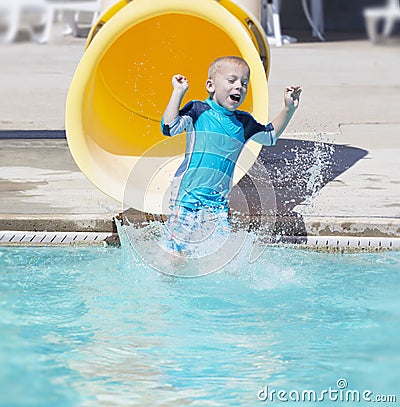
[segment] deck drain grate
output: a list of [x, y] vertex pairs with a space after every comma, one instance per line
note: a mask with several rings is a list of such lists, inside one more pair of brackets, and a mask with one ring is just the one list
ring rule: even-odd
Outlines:
[[282, 243], [298, 244], [300, 242], [304, 245], [312, 247], [326, 247], [349, 248], [377, 248], [396, 249], [400, 249], [400, 238], [392, 237], [368, 237], [346, 236], [309, 236], [307, 237], [286, 237], [282, 239]]
[[29, 244], [33, 245], [48, 244], [66, 244], [83, 242], [87, 243], [94, 242], [101, 242], [111, 235], [111, 233], [93, 232], [47, 232], [25, 231], [0, 231], [0, 244]]

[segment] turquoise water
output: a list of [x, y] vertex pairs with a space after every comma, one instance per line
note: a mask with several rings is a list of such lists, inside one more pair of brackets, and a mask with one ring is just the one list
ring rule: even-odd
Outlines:
[[[274, 390], [282, 390], [293, 397], [305, 390], [313, 390], [319, 395], [330, 388], [343, 395], [343, 390], [372, 391], [371, 397], [394, 395], [400, 400], [400, 354], [400, 252], [360, 254], [328, 254], [270, 246], [254, 264], [247, 266], [239, 261], [221, 271], [202, 277], [189, 279], [170, 277], [146, 266], [130, 251], [114, 248], [0, 248], [0, 406], [244, 406], [281, 405], [277, 399], [261, 401]], [[320, 403], [288, 401], [283, 405], [314, 405]], [[325, 393], [323, 404], [338, 405]], [[365, 400], [356, 405], [370, 405]]]

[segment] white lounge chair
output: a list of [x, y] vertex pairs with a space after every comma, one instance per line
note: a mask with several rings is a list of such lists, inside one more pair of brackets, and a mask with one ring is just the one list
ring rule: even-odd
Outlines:
[[0, 0], [0, 42], [7, 43], [13, 42], [16, 38], [19, 32], [23, 30], [28, 31], [31, 37], [34, 41], [41, 42], [45, 41], [46, 33], [46, 28], [47, 22], [50, 16], [50, 8], [45, 0]]
[[[363, 13], [366, 25], [367, 34], [372, 43], [376, 43], [383, 38], [389, 37], [394, 27], [396, 21], [400, 21], [400, 0], [387, 0], [386, 6], [382, 7], [373, 7], [364, 9]], [[378, 24], [383, 20], [383, 28], [381, 33], [379, 33], [378, 28]]]
[[57, 1], [53, 0], [51, 1], [47, 1], [50, 8], [50, 16], [46, 26], [45, 33], [46, 41], [48, 41], [50, 37], [54, 21], [55, 21], [57, 16], [62, 16], [61, 19], [66, 22], [68, 28], [64, 33], [70, 33], [75, 36], [80, 36], [83, 30], [83, 27], [81, 21], [81, 14], [85, 14], [87, 16], [91, 16], [91, 20], [90, 27], [96, 22], [100, 15], [102, 8], [102, 4], [104, 0], [71, 1]]

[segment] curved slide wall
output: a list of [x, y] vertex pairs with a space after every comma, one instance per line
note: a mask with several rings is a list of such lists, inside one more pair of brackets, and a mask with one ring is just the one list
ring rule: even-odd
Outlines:
[[[240, 55], [249, 63], [251, 70], [251, 84], [246, 101], [240, 108], [251, 112], [260, 122], [266, 122], [268, 115], [268, 95], [267, 78], [269, 67], [269, 54], [264, 32], [255, 18], [239, 6], [227, 0], [191, 0], [122, 0], [109, 9], [99, 20], [89, 35], [86, 50], [77, 68], [68, 93], [66, 111], [66, 128], [68, 144], [74, 160], [87, 178], [106, 194], [130, 207], [146, 212], [161, 214], [168, 213], [168, 185], [183, 158], [185, 141], [184, 134], [171, 138], [161, 135], [160, 120], [172, 90], [171, 78], [174, 73], [182, 73], [189, 79], [190, 87], [182, 104], [194, 99], [204, 100], [208, 95], [205, 89], [208, 66], [213, 59], [225, 55]], [[262, 146], [251, 142], [240, 158], [234, 178], [234, 184], [243, 176], [253, 163]]]

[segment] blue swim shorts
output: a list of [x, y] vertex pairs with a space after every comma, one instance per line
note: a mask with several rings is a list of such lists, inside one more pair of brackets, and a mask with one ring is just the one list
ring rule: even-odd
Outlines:
[[195, 256], [205, 250], [200, 250], [207, 246], [211, 249], [215, 250], [215, 245], [222, 245], [227, 239], [231, 230], [228, 212], [226, 209], [201, 209], [195, 210], [180, 206], [176, 206], [172, 210], [170, 215], [166, 223], [167, 241], [167, 247], [168, 251], [181, 253], [182, 254]]

